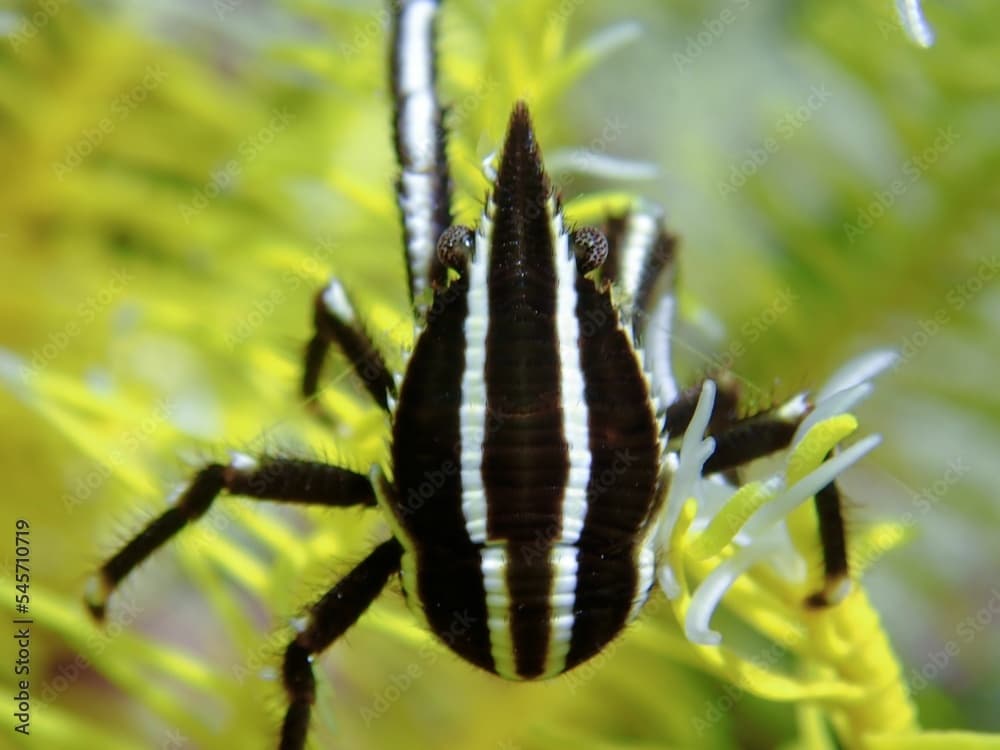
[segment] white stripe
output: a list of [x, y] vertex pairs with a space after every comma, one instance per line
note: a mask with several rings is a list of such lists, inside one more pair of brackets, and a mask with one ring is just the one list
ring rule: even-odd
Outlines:
[[[671, 346], [672, 326], [675, 313], [675, 301], [673, 293], [673, 270], [665, 266], [659, 269], [648, 299], [655, 300], [640, 322], [639, 334], [644, 348], [643, 364], [651, 377], [654, 395], [659, 401], [660, 408], [664, 408], [676, 399], [678, 389], [672, 373]], [[629, 215], [622, 240], [621, 285], [625, 295], [626, 314], [633, 317], [644, 270], [652, 262], [659, 232], [659, 215], [637, 210]], [[667, 259], [658, 259], [659, 263], [668, 263]]]
[[576, 289], [577, 272], [575, 260], [569, 249], [569, 236], [564, 229], [561, 214], [557, 213], [554, 199], [549, 199], [548, 204], [552, 241], [555, 252], [554, 264], [556, 271], [556, 318], [562, 410], [562, 428], [569, 450], [569, 470], [562, 503], [562, 526], [559, 542], [572, 544], [579, 540], [588, 509], [586, 494], [591, 472], [592, 455], [589, 446], [589, 412], [585, 398], [579, 327], [576, 310], [578, 296]]
[[245, 453], [237, 451], [230, 451], [230, 463], [229, 467], [234, 471], [243, 474], [251, 473], [259, 468], [259, 462], [251, 456]]
[[400, 202], [409, 239], [408, 253], [410, 257], [414, 296], [419, 296], [426, 287], [426, 279], [437, 240], [433, 230], [434, 177], [437, 170], [436, 157], [436, 118], [439, 110], [434, 91], [432, 34], [437, 5], [430, 0], [416, 0], [403, 7], [398, 22], [398, 66], [397, 77], [400, 139], [402, 144], [404, 162], [401, 177]]
[[626, 622], [630, 623], [634, 620], [647, 600], [654, 581], [656, 564], [655, 559], [655, 535], [649, 533], [638, 547], [635, 560], [637, 577], [636, 592]]
[[481, 565], [487, 608], [487, 621], [494, 667], [497, 674], [508, 679], [521, 679], [517, 672], [514, 654], [510, 610], [511, 600], [507, 582], [507, 558], [508, 552], [506, 544], [500, 544], [481, 549]]
[[646, 265], [655, 242], [657, 227], [655, 218], [649, 214], [636, 211], [629, 214], [622, 242], [621, 261], [621, 285], [626, 294], [628, 307], [633, 309], [642, 279], [642, 270]]
[[553, 583], [549, 598], [551, 610], [551, 614], [548, 651], [542, 678], [552, 677], [564, 671], [572, 637], [572, 633], [575, 620], [574, 611], [576, 596], [579, 549], [575, 546], [556, 545], [550, 552], [549, 562]]
[[427, 276], [438, 238], [434, 236], [433, 221], [434, 177], [428, 175], [411, 172], [404, 169], [401, 175], [399, 202], [403, 214], [407, 235], [409, 241], [407, 250], [413, 278], [413, 290], [414, 298], [418, 298], [427, 286]]
[[589, 412], [585, 396], [579, 322], [577, 316], [577, 271], [575, 259], [569, 248], [569, 236], [565, 229], [554, 198], [549, 198], [548, 205], [556, 275], [556, 317], [562, 411], [562, 430], [568, 447], [569, 469], [562, 502], [560, 538], [550, 552], [549, 563], [552, 579], [550, 598], [551, 614], [548, 651], [542, 677], [552, 677], [564, 671], [573, 633], [579, 550], [575, 545], [579, 540], [588, 511], [587, 490], [591, 475], [592, 457], [590, 447]]
[[[496, 673], [508, 679], [523, 679], [517, 671], [512, 630], [512, 601], [507, 581], [509, 548], [504, 542], [481, 549], [481, 567], [486, 597], [488, 630], [490, 635], [491, 652]], [[551, 608], [548, 651], [541, 678], [553, 677], [563, 672], [570, 647], [575, 619], [574, 612], [576, 597], [579, 549], [571, 545], [557, 545], [550, 550], [548, 564], [552, 580], [548, 603]]]
[[354, 309], [349, 300], [342, 284], [336, 279], [331, 279], [323, 295], [324, 306], [331, 315], [346, 324], [354, 323], [356, 318]]
[[672, 328], [675, 311], [675, 301], [670, 288], [660, 289], [664, 277], [654, 286], [653, 297], [657, 301], [643, 326], [641, 337], [645, 351], [645, 364], [649, 369], [655, 394], [662, 409], [668, 406], [677, 398], [678, 390], [672, 371], [671, 346]]
[[[487, 277], [489, 258], [488, 247], [491, 241], [493, 225], [491, 218], [484, 213], [479, 231], [475, 235], [476, 249], [469, 270], [468, 314], [464, 323], [465, 343], [465, 367], [462, 379], [460, 417], [460, 465], [462, 484], [462, 510], [467, 531], [472, 542], [482, 543], [486, 542], [487, 509], [481, 471], [486, 424], [485, 346], [489, 320]], [[486, 209], [491, 210], [492, 203]]]
[[421, 174], [433, 174], [436, 168], [435, 158], [436, 154], [435, 119], [437, 107], [433, 92], [423, 91], [403, 96], [400, 102], [401, 116], [401, 134], [409, 161], [405, 166], [410, 173]]
[[433, 85], [431, 37], [432, 26], [437, 4], [434, 0], [412, 0], [402, 9], [399, 21], [400, 66], [398, 83], [401, 93], [406, 94], [431, 89]]

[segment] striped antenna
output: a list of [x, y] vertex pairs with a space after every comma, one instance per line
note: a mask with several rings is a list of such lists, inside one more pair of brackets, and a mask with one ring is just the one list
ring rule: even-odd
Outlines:
[[394, 100], [394, 141], [400, 172], [397, 182], [397, 201], [402, 219], [407, 271], [411, 301], [422, 311], [426, 306], [425, 292], [429, 286], [441, 286], [446, 278], [446, 269], [436, 257], [435, 248], [440, 235], [451, 225], [451, 187], [446, 154], [446, 138], [442, 121], [442, 109], [436, 92], [435, 27], [439, 4], [433, 0], [402, 0], [393, 4], [394, 10], [391, 57], [391, 82]]

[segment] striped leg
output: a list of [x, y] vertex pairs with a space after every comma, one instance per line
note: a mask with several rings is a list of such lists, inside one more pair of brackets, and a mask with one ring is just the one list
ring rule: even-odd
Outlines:
[[623, 294], [622, 314], [624, 318], [631, 321], [633, 338], [645, 350], [645, 366], [652, 378], [653, 388], [661, 409], [674, 402], [678, 393], [671, 362], [671, 337], [676, 304], [674, 292], [676, 239], [666, 229], [661, 210], [641, 206], [622, 216], [610, 216], [604, 226], [610, 249], [602, 270], [602, 278], [616, 284]]
[[311, 666], [312, 656], [326, 649], [352, 625], [367, 609], [384, 588], [390, 577], [400, 571], [402, 548], [394, 538], [379, 545], [359, 564], [311, 607], [307, 624], [286, 649], [282, 673], [284, 685], [290, 701], [282, 728], [280, 750], [302, 750], [305, 745], [312, 705], [315, 701], [315, 679]]
[[395, 397], [396, 385], [380, 353], [368, 335], [347, 294], [338, 280], [332, 279], [327, 287], [318, 294], [315, 301], [314, 326], [315, 332], [306, 349], [302, 386], [302, 393], [311, 409], [321, 415], [316, 397], [323, 362], [331, 344], [338, 346], [350, 361], [353, 373], [359, 377], [362, 383], [377, 404], [388, 412], [390, 399]]
[[[391, 57], [391, 82], [395, 105], [394, 141], [400, 172], [396, 185], [397, 201], [402, 219], [410, 301], [422, 312], [426, 305], [425, 293], [429, 287], [442, 288], [447, 277], [447, 270], [436, 254], [438, 239], [451, 224], [451, 180], [446, 157], [446, 138], [442, 123], [443, 111], [437, 98], [434, 50], [435, 24], [439, 3], [435, 0], [398, 0], [391, 5], [394, 12]], [[382, 358], [361, 325], [347, 295], [337, 280], [332, 280], [327, 288], [317, 296], [314, 335], [307, 346], [301, 391], [312, 409], [322, 416], [315, 398], [323, 362], [331, 344], [337, 344], [352, 362], [353, 369], [376, 402], [387, 411], [396, 394], [395, 384]]]
[[266, 457], [258, 460], [243, 454], [235, 454], [229, 465], [211, 464], [201, 469], [171, 508], [155, 519], [100, 568], [88, 584], [85, 604], [97, 620], [103, 620], [108, 599], [113, 591], [130, 572], [185, 526], [203, 515], [222, 491], [255, 499], [306, 503], [330, 506], [375, 505], [375, 494], [367, 477], [332, 465], [292, 459]]
[[[782, 405], [739, 419], [734, 418], [738, 396], [733, 388], [722, 387], [719, 393], [707, 432], [715, 439], [715, 450], [702, 467], [705, 475], [732, 471], [752, 461], [789, 447], [799, 426], [813, 408], [801, 393]], [[824, 588], [806, 598], [806, 605], [813, 607], [826, 606], [835, 602], [835, 593], [849, 574], [844, 518], [841, 495], [836, 483], [831, 482], [818, 491], [814, 498], [824, 565]], [[701, 389], [701, 384], [696, 388], [685, 390], [667, 410], [667, 426], [672, 435], [683, 433], [687, 428]]]
[[438, 238], [452, 223], [450, 206], [451, 180], [446, 157], [446, 139], [442, 121], [442, 109], [437, 97], [435, 55], [435, 21], [439, 5], [436, 0], [399, 0], [392, 4], [394, 11], [391, 59], [391, 82], [395, 105], [394, 138], [400, 173], [397, 183], [397, 200], [403, 223], [409, 286], [411, 300], [419, 309], [425, 307], [424, 293], [428, 286], [441, 287], [446, 278], [446, 270], [435, 253]]
[[825, 584], [821, 590], [807, 597], [806, 605], [813, 608], [818, 608], [834, 604], [842, 598], [839, 593], [844, 582], [849, 579], [846, 532], [841, 494], [835, 482], [831, 482], [816, 493], [815, 502], [823, 557], [824, 579]]

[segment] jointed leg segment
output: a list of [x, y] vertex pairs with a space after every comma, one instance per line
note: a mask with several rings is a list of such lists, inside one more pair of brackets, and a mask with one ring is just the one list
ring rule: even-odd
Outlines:
[[428, 286], [438, 286], [445, 280], [446, 270], [437, 257], [435, 250], [438, 238], [452, 224], [451, 207], [451, 180], [446, 151], [446, 136], [443, 125], [443, 109], [438, 97], [436, 82], [437, 75], [434, 52], [436, 19], [439, 9], [439, 0], [400, 0], [393, 4], [394, 13], [391, 49], [391, 83], [394, 101], [394, 141], [400, 172], [397, 184], [397, 201], [402, 219], [406, 261], [411, 301], [419, 308], [422, 304], [421, 297]]
[[365, 476], [331, 465], [294, 459], [268, 457], [257, 460], [238, 453], [229, 464], [209, 464], [200, 470], [173, 506], [151, 522], [116, 554], [102, 566], [88, 587], [86, 604], [95, 618], [103, 619], [108, 598], [123, 578], [186, 525], [203, 515], [222, 491], [255, 499], [307, 503], [330, 506], [375, 505], [376, 501], [370, 482]]
[[314, 334], [307, 346], [303, 371], [302, 392], [311, 408], [318, 412], [315, 399], [318, 389], [318, 382], [324, 360], [331, 344], [337, 345], [350, 362], [353, 370], [373, 399], [384, 410], [389, 412], [389, 399], [395, 396], [396, 386], [381, 354], [365, 330], [355, 308], [339, 281], [334, 279], [315, 297]]
[[310, 608], [308, 623], [286, 649], [282, 671], [283, 683], [291, 701], [282, 726], [280, 750], [300, 750], [304, 747], [308, 729], [311, 708], [315, 701], [315, 680], [311, 665], [311, 656], [326, 649], [362, 615], [381, 592], [392, 575], [399, 572], [402, 548], [394, 538], [382, 543]]
[[[446, 152], [446, 136], [443, 124], [444, 111], [437, 94], [437, 75], [434, 54], [438, 0], [399, 0], [393, 4], [390, 79], [394, 102], [394, 144], [400, 172], [396, 187], [396, 201], [401, 215], [410, 301], [422, 313], [428, 288], [441, 288], [446, 278], [446, 271], [435, 251], [439, 236], [452, 224], [451, 205], [451, 179]], [[361, 326], [347, 297], [339, 283], [335, 280], [317, 297], [314, 335], [306, 349], [302, 393], [317, 412], [315, 401], [322, 364], [331, 343], [342, 349], [375, 401], [388, 412], [390, 398], [395, 395], [395, 385], [382, 358]]]

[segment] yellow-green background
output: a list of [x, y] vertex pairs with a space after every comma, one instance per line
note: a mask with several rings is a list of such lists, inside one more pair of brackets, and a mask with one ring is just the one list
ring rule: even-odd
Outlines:
[[[404, 281], [392, 187], [384, 6], [365, 2], [0, 3], [0, 312], [4, 575], [12, 575], [14, 517], [31, 522], [33, 735], [24, 747], [271, 747], [283, 705], [274, 674], [293, 616], [386, 532], [375, 515], [351, 511], [297, 512], [224, 500], [187, 542], [163, 553], [130, 580], [110, 618], [126, 626], [99, 636], [78, 603], [87, 574], [152, 512], [200, 460], [223, 458], [227, 447], [299, 450], [364, 467], [380, 450], [379, 417], [349, 385], [324, 396], [346, 428], [334, 436], [306, 419], [295, 390], [313, 290], [333, 271], [349, 285], [389, 348], [405, 339]], [[567, 199], [608, 190], [642, 193], [665, 206], [683, 245], [680, 263], [685, 321], [677, 347], [689, 375], [739, 344], [732, 366], [758, 404], [818, 383], [846, 359], [876, 345], [910, 352], [860, 412], [864, 430], [882, 432], [885, 444], [847, 479], [853, 528], [875, 519], [912, 518], [910, 543], [876, 563], [865, 579], [905, 667], [935, 675], [915, 696], [927, 726], [1000, 731], [1000, 611], [998, 355], [1000, 224], [1000, 10], [991, 0], [925, 3], [938, 42], [926, 51], [905, 39], [890, 2], [527, 2], [479, 3], [464, 0], [445, 7], [441, 36], [443, 89], [453, 108], [458, 214], [472, 222], [485, 187], [477, 165], [498, 144], [513, 99], [528, 98], [545, 154], [558, 166], [577, 147], [655, 165], [659, 174], [642, 182], [554, 171]], [[730, 707], [719, 685], [686, 664], [657, 634], [673, 627], [666, 607], [657, 607], [590, 672], [544, 685], [513, 685], [479, 674], [438, 648], [413, 626], [397, 590], [383, 598], [341, 644], [324, 656], [315, 746], [338, 738], [342, 747], [754, 747], [795, 746], [794, 713], [743, 694]], [[943, 132], [956, 135], [891, 200], [879, 198]], [[738, 190], [722, 190], [733, 170], [763, 146], [769, 153]], [[874, 206], [885, 210], [859, 237], [846, 228]], [[16, 745], [7, 700], [0, 747]], [[1, 669], [4, 696], [13, 691], [12, 655]], [[71, 672], [78, 651], [98, 664]], [[939, 485], [926, 511], [913, 498]], [[692, 718], [713, 716], [704, 733]]]

